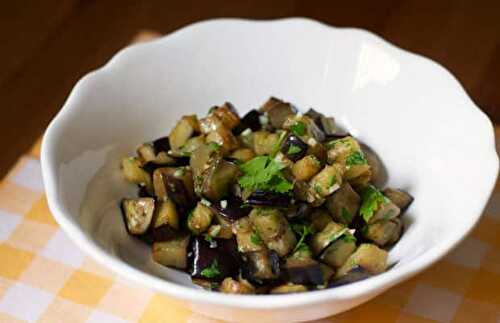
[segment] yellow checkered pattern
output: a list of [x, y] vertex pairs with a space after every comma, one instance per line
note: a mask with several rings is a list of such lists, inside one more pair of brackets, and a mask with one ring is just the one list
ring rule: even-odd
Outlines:
[[[59, 228], [49, 212], [44, 194], [39, 161], [39, 144], [29, 154], [23, 157], [0, 184], [0, 323], [35, 322], [59, 323], [100, 322], [112, 323], [125, 322], [180, 322], [199, 323], [218, 322], [193, 313], [178, 301], [131, 284], [116, 276], [87, 257], [73, 244]], [[393, 322], [406, 323], [429, 322], [500, 322], [500, 184], [496, 190], [479, 224], [468, 238], [451, 254], [428, 270], [414, 278], [395, 287], [373, 300], [350, 311], [316, 322]]]

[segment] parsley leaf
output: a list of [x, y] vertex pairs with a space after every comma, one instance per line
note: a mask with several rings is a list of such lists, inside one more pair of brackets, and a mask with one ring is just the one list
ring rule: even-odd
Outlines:
[[286, 180], [282, 174], [282, 170], [285, 166], [278, 162], [268, 156], [258, 156], [240, 166], [240, 168], [244, 174], [239, 179], [239, 183], [242, 188], [250, 190], [256, 190], [273, 191], [279, 193], [285, 193], [289, 191], [293, 188], [293, 184]]
[[348, 243], [353, 242], [355, 243], [356, 242], [356, 238], [350, 233], [345, 233], [342, 238], [343, 241]]
[[217, 260], [213, 260], [213, 261], [210, 266], [205, 268], [201, 271], [201, 275], [204, 277], [209, 279], [214, 278], [220, 275], [221, 274], [219, 269], [218, 266]]
[[306, 125], [302, 122], [298, 121], [290, 127], [291, 132], [295, 135], [297, 136], [301, 136], [305, 135], [306, 131]]
[[305, 242], [305, 240], [307, 236], [314, 233], [312, 226], [305, 224], [298, 223], [294, 223], [293, 225], [292, 223], [292, 229], [296, 234], [300, 236], [299, 240], [294, 249], [292, 253], [293, 253], [300, 250], [310, 249], [309, 248]]
[[221, 146], [218, 143], [214, 142], [209, 142], [208, 145], [210, 149], [214, 151], [218, 151], [219, 150]]
[[289, 155], [300, 153], [302, 150], [299, 146], [295, 145], [291, 144], [293, 145], [290, 145], [288, 150], [287, 153]]
[[376, 211], [381, 205], [389, 202], [388, 198], [383, 195], [379, 190], [372, 185], [368, 185], [361, 193], [362, 203], [360, 209], [360, 214], [367, 223], [368, 223]]
[[360, 165], [364, 165], [368, 163], [364, 155], [361, 151], [355, 151], [349, 155], [346, 160], [346, 166]]
[[250, 239], [253, 244], [257, 245], [261, 245], [262, 243], [262, 241], [260, 235], [256, 232], [255, 232], [251, 234]]

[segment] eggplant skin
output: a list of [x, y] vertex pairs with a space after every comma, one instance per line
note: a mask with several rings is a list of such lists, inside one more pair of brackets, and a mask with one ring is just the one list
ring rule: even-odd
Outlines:
[[400, 208], [401, 212], [402, 213], [406, 211], [407, 209], [412, 203], [414, 199], [410, 194], [405, 191], [398, 189], [386, 188], [383, 192], [384, 195], [391, 200], [394, 204]]
[[[216, 242], [213, 244], [205, 240], [205, 237], [197, 236], [192, 239], [191, 246], [191, 254], [189, 258], [189, 267], [188, 272], [193, 278], [208, 279], [214, 281], [221, 281], [227, 277], [236, 277], [238, 274], [240, 265], [240, 261], [235, 240], [233, 239], [212, 239]], [[202, 274], [204, 269], [208, 268], [215, 263], [216, 265], [218, 273], [214, 276], [207, 277]]]
[[362, 267], [360, 266], [354, 266], [350, 271], [343, 276], [337, 279], [332, 281], [328, 284], [328, 288], [338, 287], [344, 285], [363, 280], [372, 276], [374, 275]]
[[251, 131], [256, 131], [261, 129], [261, 125], [259, 119], [261, 115], [257, 110], [251, 110], [242, 118], [240, 124], [236, 126], [233, 130], [233, 134], [237, 135], [241, 134], [244, 130], [249, 129], [253, 130]]
[[244, 261], [241, 268], [243, 277], [252, 282], [259, 283], [278, 279], [281, 275], [281, 265], [279, 256], [274, 250], [261, 250], [259, 251], [255, 251], [243, 253], [243, 259]]
[[246, 203], [250, 205], [257, 206], [266, 206], [271, 207], [286, 208], [291, 206], [291, 197], [289, 194], [264, 191], [257, 190], [250, 194], [250, 195], [247, 199]]
[[291, 257], [287, 259], [287, 260], [283, 269], [284, 275], [286, 280], [296, 284], [315, 285], [320, 285], [324, 283], [323, 272], [321, 268], [320, 263], [312, 259], [298, 259]]
[[234, 222], [241, 218], [247, 216], [250, 212], [252, 208], [251, 207], [247, 207], [243, 204], [242, 200], [236, 197], [231, 196], [225, 200], [227, 204], [223, 208], [220, 201], [212, 204], [215, 211], [222, 217], [230, 222]]
[[281, 146], [280, 151], [289, 159], [295, 162], [303, 158], [306, 154], [308, 150], [308, 145], [305, 143], [298, 137], [292, 134], [290, 134], [285, 140]]
[[144, 198], [130, 199], [123, 199], [120, 204], [123, 218], [124, 220], [126, 229], [129, 234], [137, 236], [143, 235], [147, 233], [153, 220], [153, 216], [155, 208], [155, 199], [148, 197], [142, 197]]
[[155, 150], [156, 155], [157, 154], [162, 151], [167, 152], [171, 149], [169, 139], [169, 137], [162, 137], [153, 141], [153, 146]]

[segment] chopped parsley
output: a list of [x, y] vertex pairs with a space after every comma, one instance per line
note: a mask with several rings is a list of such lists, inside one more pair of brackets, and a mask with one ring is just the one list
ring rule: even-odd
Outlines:
[[279, 193], [286, 193], [293, 189], [293, 184], [286, 180], [283, 175], [282, 170], [285, 166], [278, 162], [268, 156], [259, 156], [239, 166], [244, 175], [239, 178], [239, 183], [242, 189], [271, 191]]
[[373, 216], [375, 212], [381, 205], [389, 202], [388, 198], [383, 195], [379, 190], [372, 185], [368, 185], [362, 192], [361, 196], [362, 202], [360, 209], [360, 214], [367, 224]]
[[290, 127], [291, 132], [295, 135], [297, 136], [301, 136], [305, 135], [306, 131], [306, 125], [302, 122], [298, 121]]
[[291, 144], [293, 145], [290, 145], [288, 150], [287, 153], [289, 155], [300, 153], [302, 150], [299, 146], [295, 145]]
[[255, 232], [251, 234], [250, 239], [253, 244], [257, 245], [261, 245], [262, 243], [262, 241], [260, 235], [256, 232]]
[[296, 224], [292, 224], [292, 229], [296, 234], [300, 236], [299, 240], [294, 249], [292, 253], [296, 252], [296, 251], [309, 249], [309, 248], [305, 242], [306, 237], [309, 235], [314, 233], [314, 230], [311, 225], [304, 224], [298, 223], [294, 223]]
[[343, 241], [348, 243], [353, 242], [355, 243], [356, 242], [356, 238], [350, 233], [345, 233], [342, 238]]
[[346, 166], [348, 167], [356, 165], [364, 165], [368, 163], [362, 151], [355, 151], [349, 155], [346, 160]]
[[332, 234], [329, 238], [330, 242], [332, 242], [336, 240], [346, 233], [349, 229], [348, 228], [344, 228]]
[[280, 150], [282, 144], [286, 137], [287, 133], [286, 131], [281, 131], [278, 138], [277, 142], [273, 145], [271, 156], [273, 157], [277, 155], [277, 154]]
[[353, 219], [353, 215], [344, 207], [342, 207], [341, 211], [341, 215], [345, 222], [349, 224], [352, 220]]
[[209, 109], [208, 114], [211, 114], [217, 110], [219, 108], [217, 106], [213, 106]]
[[218, 151], [219, 150], [221, 146], [217, 143], [215, 142], [211, 142], [209, 143], [208, 144], [209, 148], [214, 151]]
[[336, 176], [332, 175], [329, 179], [328, 186], [330, 187], [334, 186], [335, 183], [336, 185]]
[[213, 261], [210, 266], [207, 267], [202, 270], [201, 273], [202, 276], [209, 279], [214, 278], [220, 275], [221, 274], [219, 269], [218, 266], [217, 260], [213, 260]]

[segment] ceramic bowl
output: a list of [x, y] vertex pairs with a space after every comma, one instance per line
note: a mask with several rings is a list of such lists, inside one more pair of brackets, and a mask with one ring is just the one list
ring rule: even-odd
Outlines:
[[[253, 21], [223, 19], [196, 23], [153, 42], [132, 46], [118, 53], [108, 64], [82, 78], [74, 88], [62, 109], [47, 128], [42, 147], [43, 175], [49, 206], [60, 226], [76, 244], [106, 267], [144, 286], [188, 302], [194, 311], [217, 318], [235, 321], [286, 322], [316, 319], [344, 311], [368, 300], [435, 263], [460, 242], [477, 223], [495, 183], [499, 167], [491, 121], [474, 104], [454, 77], [440, 65], [430, 60], [400, 49], [367, 31], [331, 27], [308, 19], [288, 19], [272, 21]], [[390, 251], [391, 270], [372, 278], [337, 288], [296, 294], [251, 296], [231, 295], [205, 291], [193, 286], [188, 275], [153, 263], [149, 247], [126, 235], [118, 205], [123, 196], [134, 196], [136, 189], [124, 182], [119, 167], [121, 157], [133, 154], [138, 144], [168, 134], [175, 122], [184, 114], [205, 114], [211, 106], [231, 101], [241, 113], [257, 107], [271, 95], [287, 100], [304, 109], [313, 107], [324, 114], [334, 116], [341, 125], [377, 152], [388, 171], [387, 185], [409, 190], [416, 200], [404, 217], [405, 232], [402, 238]]]

